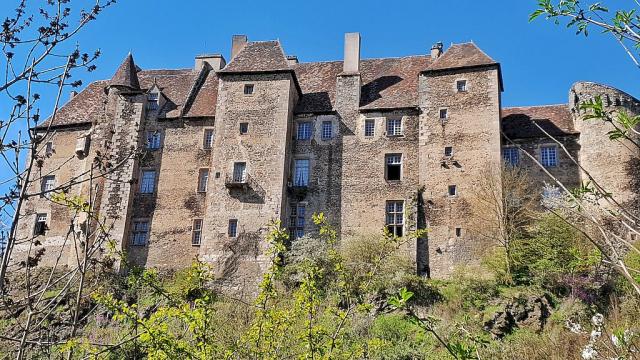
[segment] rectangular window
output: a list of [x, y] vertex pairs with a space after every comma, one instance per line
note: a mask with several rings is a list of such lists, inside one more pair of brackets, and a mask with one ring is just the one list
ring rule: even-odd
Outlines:
[[289, 222], [289, 230], [291, 239], [297, 239], [304, 236], [305, 217], [306, 211], [306, 206], [303, 204], [295, 204], [295, 203], [291, 205], [291, 210]]
[[310, 163], [310, 159], [294, 159], [294, 186], [305, 187], [303, 186], [308, 186], [309, 181]]
[[201, 245], [202, 236], [203, 220], [201, 219], [194, 219], [193, 221], [192, 234], [192, 244], [193, 246], [197, 246]]
[[395, 236], [399, 237], [403, 236], [404, 214], [404, 201], [387, 201], [386, 206], [386, 227], [389, 232]]
[[33, 231], [34, 236], [44, 235], [47, 229], [47, 214], [45, 213], [37, 213], [36, 218], [34, 226], [34, 233]]
[[386, 154], [385, 157], [385, 162], [386, 168], [385, 170], [386, 180], [391, 181], [397, 181], [401, 180], [402, 156], [401, 154]]
[[373, 119], [367, 119], [365, 120], [365, 124], [364, 133], [365, 137], [373, 137], [375, 133], [375, 120]]
[[309, 140], [311, 139], [312, 129], [312, 123], [307, 121], [308, 122], [299, 122], [297, 125], [297, 140]]
[[148, 131], [147, 134], [147, 149], [151, 150], [155, 150], [160, 148], [161, 139], [161, 135], [159, 131]]
[[325, 140], [331, 139], [333, 136], [333, 125], [331, 121], [323, 121], [322, 124], [322, 139]]
[[233, 182], [238, 183], [244, 183], [246, 180], [246, 163], [244, 162], [236, 162], [235, 164], [234, 162], [233, 177]]
[[154, 193], [155, 189], [156, 171], [154, 170], [143, 170], [142, 173], [140, 184], [140, 192], [144, 194], [149, 194]]
[[209, 169], [201, 169], [199, 170], [198, 183], [198, 187], [197, 191], [203, 193], [207, 191], [208, 180], [209, 176]]
[[439, 114], [440, 119], [443, 120], [448, 118], [448, 109], [440, 109]]
[[45, 146], [45, 155], [47, 156], [51, 156], [53, 152], [53, 143], [51, 142], [47, 142]]
[[515, 166], [519, 164], [519, 149], [516, 147], [507, 147], [502, 149], [502, 151], [503, 161], [507, 164], [513, 166]]
[[231, 237], [237, 237], [238, 225], [238, 220], [236, 219], [231, 219], [229, 220], [228, 229], [228, 236]]
[[446, 146], [444, 150], [444, 156], [447, 157], [452, 157], [453, 155], [453, 148], [450, 146]]
[[51, 175], [47, 176], [44, 176], [41, 181], [41, 193], [40, 197], [50, 196], [49, 192], [50, 192], [54, 189], [55, 185], [55, 176]]
[[462, 229], [458, 227], [456, 228], [455, 229], [455, 233], [456, 237], [461, 237], [462, 235]]
[[467, 90], [467, 81], [465, 80], [458, 80], [456, 83], [456, 87], [458, 92], [466, 92]]
[[248, 132], [248, 125], [250, 125], [246, 122], [243, 122], [242, 124], [241, 122], [239, 126], [240, 134], [247, 134]]
[[402, 120], [400, 119], [387, 119], [387, 136], [398, 136], [402, 135]]
[[148, 111], [154, 111], [158, 110], [159, 100], [159, 94], [157, 93], [151, 93], [147, 94], [147, 106], [146, 106]]
[[449, 185], [448, 188], [448, 195], [451, 196], [456, 196], [457, 194], [457, 186], [455, 185]]
[[148, 237], [149, 227], [148, 221], [144, 220], [140, 220], [138, 221], [134, 221], [132, 227], [131, 235], [132, 245], [137, 246], [143, 246], [147, 244]]
[[205, 129], [204, 131], [203, 148], [206, 149], [211, 149], [213, 145], [213, 136], [214, 134], [213, 129]]
[[555, 146], [544, 146], [540, 148], [541, 161], [542, 165], [546, 167], [553, 167], [557, 166], [558, 161], [557, 158], [557, 150]]
[[252, 84], [245, 84], [244, 87], [244, 93], [245, 95], [249, 95], [253, 94], [254, 90], [254, 85]]

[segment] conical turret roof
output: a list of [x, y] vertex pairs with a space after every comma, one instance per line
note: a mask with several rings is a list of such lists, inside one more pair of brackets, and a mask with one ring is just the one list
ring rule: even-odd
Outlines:
[[139, 82], [137, 74], [137, 70], [131, 53], [130, 52], [122, 63], [118, 68], [109, 83], [109, 86], [120, 86], [127, 87], [133, 90], [139, 90], [140, 88]]

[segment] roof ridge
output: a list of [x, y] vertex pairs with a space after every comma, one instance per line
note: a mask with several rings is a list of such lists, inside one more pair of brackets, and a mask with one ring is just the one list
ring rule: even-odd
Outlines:
[[510, 106], [504, 107], [501, 109], [507, 109], [526, 108], [543, 107], [562, 106], [567, 106], [570, 104], [566, 103], [555, 103], [557, 104], [552, 104], [536, 105], [532, 105], [514, 106]]

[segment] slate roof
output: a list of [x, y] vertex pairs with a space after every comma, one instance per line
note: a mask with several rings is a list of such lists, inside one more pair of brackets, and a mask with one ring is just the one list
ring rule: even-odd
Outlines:
[[434, 71], [454, 69], [490, 65], [499, 64], [487, 55], [473, 43], [462, 43], [460, 44], [452, 44], [442, 55], [429, 65], [426, 71]]
[[547, 137], [544, 133], [533, 124], [534, 121], [547, 132], [553, 136], [576, 135], [580, 133], [575, 129], [571, 112], [567, 103], [558, 105], [551, 105], [503, 108], [502, 113], [502, 129], [506, 136], [513, 139], [522, 138], [528, 138]]
[[111, 80], [109, 82], [109, 86], [123, 86], [133, 90], [137, 90], [141, 88], [138, 80], [136, 67], [131, 53], [130, 52], [121, 65], [119, 66]]
[[259, 72], [282, 71], [291, 71], [279, 41], [261, 41], [259, 42], [248, 42], [238, 54], [224, 68], [220, 73]]

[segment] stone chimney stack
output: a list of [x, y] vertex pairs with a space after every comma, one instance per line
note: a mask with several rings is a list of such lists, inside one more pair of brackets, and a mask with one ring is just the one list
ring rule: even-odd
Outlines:
[[246, 44], [248, 40], [246, 35], [233, 35], [232, 40], [231, 59], [235, 58], [236, 55], [243, 49]]
[[289, 65], [291, 66], [299, 63], [297, 56], [293, 55], [287, 55], [286, 58]]
[[359, 73], [360, 55], [360, 47], [361, 43], [360, 34], [356, 32], [357, 33], [346, 33], [345, 36], [344, 51], [344, 55], [343, 72], [348, 74], [351, 73]]
[[195, 71], [200, 71], [207, 63], [213, 71], [220, 71], [226, 64], [224, 57], [220, 54], [204, 54], [196, 56], [195, 61]]
[[431, 48], [431, 58], [434, 60], [438, 58], [442, 55], [443, 51], [443, 43], [441, 42], [436, 42]]

